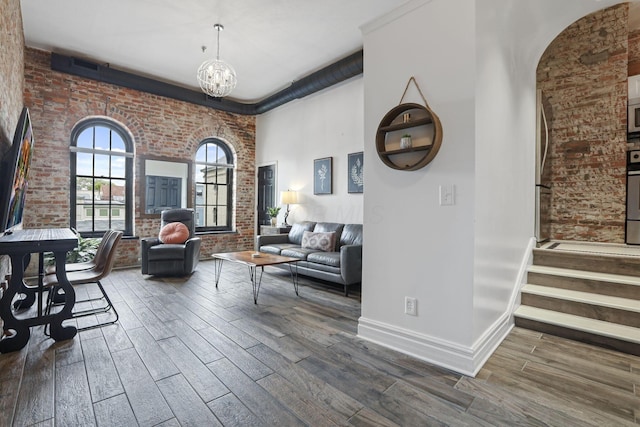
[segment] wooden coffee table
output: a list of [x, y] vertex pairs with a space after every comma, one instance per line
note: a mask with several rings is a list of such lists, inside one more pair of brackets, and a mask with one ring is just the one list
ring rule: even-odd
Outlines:
[[[265, 266], [271, 266], [281, 264], [289, 264], [290, 271], [296, 295], [299, 295], [298, 290], [297, 263], [301, 259], [252, 251], [242, 251], [238, 252], [217, 253], [212, 255], [215, 263], [215, 283], [217, 289], [223, 262], [227, 261], [248, 265], [253, 292], [254, 304], [257, 304], [258, 295]], [[257, 269], [260, 266], [260, 272], [258, 276]], [[251, 256], [258, 253], [257, 257]]]

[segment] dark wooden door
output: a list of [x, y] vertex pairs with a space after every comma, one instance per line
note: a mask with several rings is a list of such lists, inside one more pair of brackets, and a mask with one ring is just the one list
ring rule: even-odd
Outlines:
[[257, 210], [258, 226], [257, 233], [260, 234], [260, 225], [266, 225], [270, 224], [270, 219], [266, 212], [267, 208], [276, 206], [275, 184], [276, 176], [276, 170], [275, 165], [270, 165], [268, 166], [262, 166], [258, 168], [258, 182], [257, 186], [258, 198]]

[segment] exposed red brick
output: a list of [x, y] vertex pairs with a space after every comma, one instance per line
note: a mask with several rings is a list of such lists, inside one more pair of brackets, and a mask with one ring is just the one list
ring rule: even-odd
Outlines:
[[[24, 40], [20, 0], [0, 0], [0, 126], [0, 159], [10, 146], [23, 104], [24, 76]], [[0, 280], [3, 280], [5, 276], [10, 270], [8, 257], [0, 255]]]
[[549, 46], [539, 62], [537, 73], [538, 88], [542, 89], [545, 109], [550, 127], [550, 145], [544, 180], [552, 184], [551, 239], [611, 242], [624, 243], [626, 185], [626, 120], [627, 76], [629, 44], [627, 4], [622, 4], [586, 16], [565, 29]]
[[[232, 114], [163, 97], [57, 72], [50, 69], [50, 53], [32, 49], [25, 49], [25, 104], [30, 107], [36, 140], [32, 175], [26, 202], [25, 227], [69, 227], [69, 145], [71, 131], [76, 123], [89, 116], [106, 116], [122, 124], [131, 134], [135, 143], [135, 176], [134, 219], [135, 235], [141, 237], [158, 235], [160, 219], [140, 218], [140, 175], [142, 156], [151, 155], [192, 162], [199, 142], [205, 138], [214, 136], [223, 139], [232, 146], [236, 156], [236, 208], [234, 212], [237, 232], [233, 233], [203, 235], [202, 256], [221, 250], [239, 250], [252, 248], [254, 240], [255, 134], [255, 117]], [[116, 266], [139, 265], [139, 240], [123, 240], [119, 249]]]

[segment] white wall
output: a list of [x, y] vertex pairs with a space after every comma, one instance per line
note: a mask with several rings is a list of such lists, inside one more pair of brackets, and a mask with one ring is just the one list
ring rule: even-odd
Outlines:
[[[293, 223], [305, 220], [356, 223], [363, 223], [363, 194], [348, 194], [347, 189], [347, 154], [363, 151], [363, 82], [361, 76], [287, 104], [257, 117], [256, 129], [256, 161], [258, 166], [277, 163], [277, 194], [288, 189], [299, 191], [299, 204], [292, 205], [288, 222]], [[333, 157], [333, 195], [313, 195], [313, 159]], [[285, 205], [280, 213], [278, 224], [283, 221]]]
[[[511, 305], [533, 236], [535, 105], [535, 68], [545, 48], [563, 29], [584, 15], [620, 2], [607, 0], [415, 0], [364, 27], [365, 78], [356, 78], [338, 86], [288, 104], [257, 118], [257, 165], [277, 162], [279, 191], [290, 188], [302, 191], [302, 204], [293, 208], [293, 221], [309, 219], [364, 223], [365, 236], [360, 336], [472, 376], [511, 326]], [[375, 132], [384, 114], [398, 104], [406, 83], [414, 75], [431, 107], [442, 120], [444, 136], [440, 152], [431, 164], [415, 172], [397, 171], [382, 164], [375, 150]], [[312, 196], [312, 159], [334, 156], [334, 195]], [[363, 150], [365, 154], [366, 184], [364, 197], [346, 193], [346, 158], [348, 153]], [[456, 185], [455, 206], [439, 206], [438, 187], [445, 184]], [[405, 295], [418, 298], [418, 317], [407, 316], [403, 313]], [[418, 93], [412, 86], [404, 101], [423, 103]]]
[[[365, 141], [373, 141], [380, 118], [396, 104], [410, 75], [415, 76], [430, 105], [443, 122], [444, 136], [440, 152], [431, 164], [415, 173], [389, 169], [378, 160], [373, 145], [365, 145], [367, 184], [364, 208], [365, 240], [362, 309], [358, 335], [467, 374], [474, 374], [511, 326], [510, 303], [517, 290], [519, 275], [533, 236], [535, 105], [535, 70], [542, 52], [558, 33], [578, 18], [617, 1], [578, 0], [417, 0], [364, 27], [365, 71]], [[438, 206], [438, 185], [456, 185], [456, 205]], [[403, 296], [418, 297], [418, 317], [412, 317], [403, 313]], [[390, 252], [376, 248], [395, 248]], [[421, 102], [414, 96], [409, 102]]]
[[[402, 8], [382, 20], [369, 24], [364, 30], [365, 70], [365, 140], [374, 141], [377, 127], [383, 116], [398, 103], [409, 78], [414, 76], [431, 108], [441, 119], [443, 130], [442, 146], [434, 160], [424, 168], [411, 172], [390, 169], [379, 160], [373, 144], [364, 148], [368, 184], [365, 197], [365, 237], [362, 306], [358, 335], [433, 361], [429, 355], [431, 346], [455, 347], [472, 342], [472, 301], [474, 221], [474, 92], [475, 88], [474, 15], [474, 0], [459, 1], [411, 2], [407, 9]], [[439, 206], [439, 185], [455, 184], [455, 206]], [[404, 296], [418, 298], [418, 317], [404, 315]], [[411, 89], [403, 102], [424, 103], [415, 89]], [[450, 349], [455, 355], [460, 350]]]

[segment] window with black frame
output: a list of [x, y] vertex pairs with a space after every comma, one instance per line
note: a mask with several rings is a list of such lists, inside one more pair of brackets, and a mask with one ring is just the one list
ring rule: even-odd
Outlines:
[[225, 142], [216, 138], [208, 138], [201, 142], [196, 154], [195, 167], [195, 197], [196, 231], [227, 231], [232, 229], [233, 174], [234, 164], [231, 150]]
[[70, 194], [71, 202], [70, 225], [86, 237], [95, 237], [102, 236], [106, 230], [110, 229], [123, 231], [125, 235], [133, 235], [132, 207], [133, 189], [133, 143], [124, 128], [115, 122], [102, 118], [91, 118], [80, 123], [73, 130], [71, 136], [71, 160], [70, 165], [71, 189]]

